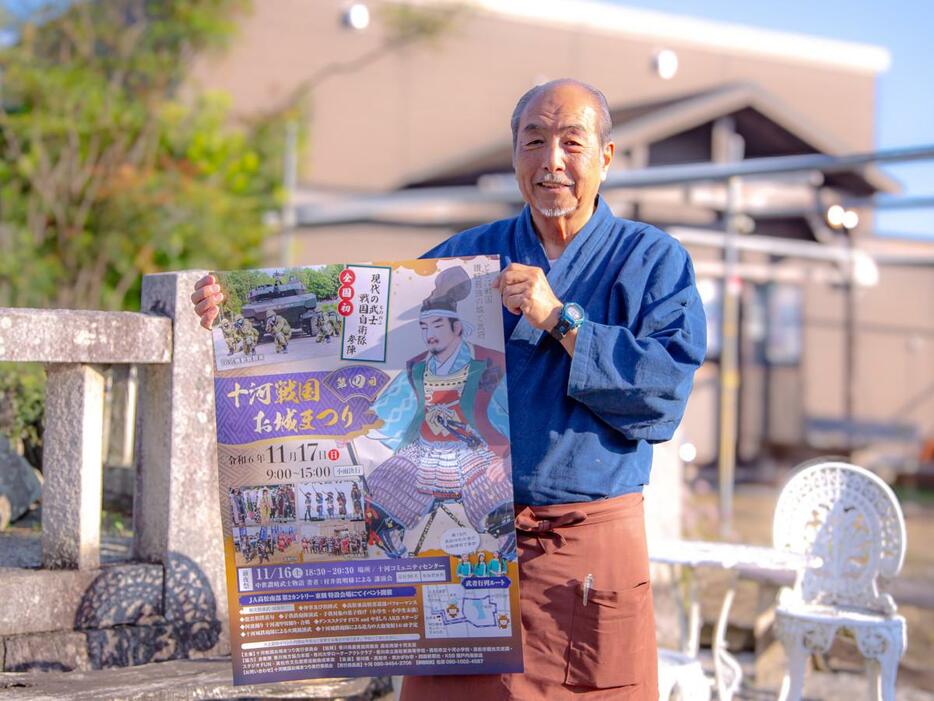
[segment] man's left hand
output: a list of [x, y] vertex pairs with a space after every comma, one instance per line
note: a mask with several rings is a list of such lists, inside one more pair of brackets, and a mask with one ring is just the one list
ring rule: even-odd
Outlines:
[[504, 306], [512, 313], [524, 315], [532, 326], [542, 330], [549, 331], [557, 324], [562, 304], [553, 292], [543, 270], [538, 267], [512, 263], [503, 270], [493, 283], [493, 288], [500, 290]]

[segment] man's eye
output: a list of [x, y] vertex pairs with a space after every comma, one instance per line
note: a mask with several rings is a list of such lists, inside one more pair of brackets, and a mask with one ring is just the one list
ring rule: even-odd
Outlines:
[[539, 145], [544, 142], [540, 139], [535, 139], [530, 141], [525, 145], [530, 146]]

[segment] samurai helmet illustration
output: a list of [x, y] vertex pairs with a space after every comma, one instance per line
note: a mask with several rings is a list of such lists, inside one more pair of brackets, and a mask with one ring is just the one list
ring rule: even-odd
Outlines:
[[435, 279], [435, 287], [429, 296], [423, 301], [420, 311], [420, 318], [424, 319], [428, 317], [439, 316], [461, 320], [465, 336], [470, 335], [473, 330], [472, 326], [462, 320], [457, 310], [457, 304], [468, 297], [471, 291], [472, 282], [466, 271], [458, 266], [442, 270]]
[[433, 316], [437, 315], [457, 318], [457, 303], [468, 297], [471, 289], [471, 281], [463, 267], [453, 267], [443, 271], [436, 277], [434, 291], [422, 302], [421, 311], [422, 316]]

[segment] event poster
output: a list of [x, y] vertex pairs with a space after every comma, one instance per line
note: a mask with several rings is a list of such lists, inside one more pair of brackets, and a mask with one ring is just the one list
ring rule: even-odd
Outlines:
[[522, 657], [501, 301], [492, 283], [499, 271], [498, 256], [221, 272], [217, 274], [226, 298], [213, 331], [219, 479], [235, 684], [247, 684], [319, 677], [440, 674], [486, 674], [522, 671]]

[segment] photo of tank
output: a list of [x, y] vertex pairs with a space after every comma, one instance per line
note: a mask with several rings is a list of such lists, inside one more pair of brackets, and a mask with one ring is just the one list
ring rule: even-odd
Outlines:
[[268, 269], [222, 272], [216, 273], [225, 297], [214, 328], [215, 359], [218, 369], [292, 361], [341, 352], [342, 318], [336, 312], [341, 264], [284, 269]]
[[281, 273], [277, 272], [273, 274], [274, 282], [270, 284], [264, 284], [250, 289], [247, 302], [242, 306], [241, 314], [252, 323], [258, 334], [260, 342], [273, 339], [273, 334], [267, 330], [267, 322], [271, 312], [285, 319], [294, 334], [300, 331], [308, 336], [316, 336], [323, 320], [337, 315], [318, 310], [318, 301], [315, 294], [307, 290], [303, 282], [293, 275], [283, 282]]

